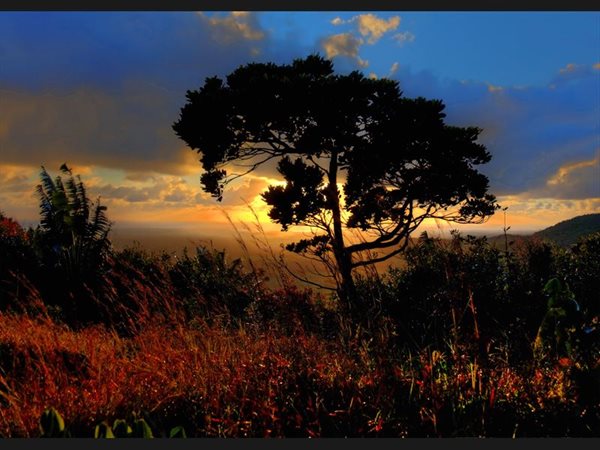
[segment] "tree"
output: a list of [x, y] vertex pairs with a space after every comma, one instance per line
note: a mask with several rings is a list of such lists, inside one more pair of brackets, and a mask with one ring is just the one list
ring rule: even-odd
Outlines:
[[84, 185], [79, 176], [74, 177], [67, 165], [63, 164], [60, 169], [63, 174], [69, 176], [64, 182], [60, 175], [53, 180], [43, 166], [40, 175], [41, 183], [37, 187], [37, 192], [40, 202], [40, 224], [33, 234], [35, 246], [40, 250], [43, 263], [51, 269], [57, 269], [64, 273], [68, 281], [83, 281], [98, 270], [105, 260], [110, 248], [109, 233], [111, 225], [105, 214], [106, 207], [100, 204], [99, 199], [94, 205], [89, 199]]
[[[285, 230], [291, 225], [306, 225], [317, 231], [313, 237], [287, 247], [291, 250], [327, 260], [332, 255], [339, 295], [351, 305], [355, 290], [352, 275], [354, 269], [387, 259], [405, 250], [413, 231], [428, 217], [463, 223], [482, 222], [497, 209], [495, 197], [488, 193], [488, 179], [474, 168], [492, 157], [477, 140], [481, 130], [474, 127], [461, 128], [444, 124], [444, 104], [438, 100], [403, 98], [397, 82], [387, 79], [371, 79], [356, 71], [346, 75], [335, 74], [331, 62], [315, 54], [287, 65], [252, 63], [238, 68], [223, 80], [217, 77], [208, 78], [199, 90], [186, 92], [187, 100], [173, 129], [180, 138], [201, 155], [203, 189], [221, 201], [227, 184], [274, 159], [278, 162], [277, 169], [286, 182], [286, 186], [270, 186], [262, 197], [271, 208], [268, 216]], [[360, 230], [360, 242], [348, 241], [348, 230]], [[227, 168], [234, 165], [243, 166], [242, 173], [228, 173]]]

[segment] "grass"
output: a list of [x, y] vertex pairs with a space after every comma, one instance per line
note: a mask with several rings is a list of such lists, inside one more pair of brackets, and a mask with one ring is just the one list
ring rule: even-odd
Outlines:
[[[426, 238], [407, 253], [407, 266], [383, 277], [357, 279], [365, 320], [339, 315], [334, 299], [284, 282], [282, 288], [268, 288], [262, 272], [228, 260], [223, 252], [205, 249], [176, 260], [132, 249], [112, 254], [100, 271], [89, 278], [91, 285], [70, 285], [60, 278], [60, 266], [49, 278], [36, 262], [26, 237], [13, 223], [0, 242], [9, 258], [0, 272], [0, 437], [38, 437], [40, 416], [49, 407], [60, 412], [72, 437], [93, 437], [96, 424], [145, 418], [156, 436], [164, 436], [175, 426], [183, 426], [188, 437], [449, 437], [600, 436], [600, 355], [593, 337], [597, 326], [597, 248], [600, 236], [593, 237], [569, 253], [533, 243], [504, 256], [482, 241], [458, 240], [447, 246]], [[540, 338], [547, 351], [542, 358], [534, 355], [532, 343], [547, 310], [543, 287], [550, 276], [568, 280], [581, 311], [567, 321], [551, 324]]]
[[[177, 322], [151, 323], [133, 337], [122, 337], [100, 325], [76, 331], [55, 323], [50, 318], [0, 314], [0, 344], [4, 373], [0, 379], [2, 407], [0, 411], [0, 435], [7, 437], [33, 437], [39, 435], [39, 416], [50, 405], [61, 412], [74, 436], [92, 436], [94, 426], [104, 420], [112, 421], [135, 414], [144, 416], [155, 429], [166, 430], [182, 424], [189, 436], [231, 437], [304, 436], [481, 436], [558, 435], [573, 433], [597, 435], [598, 429], [591, 429], [569, 375], [571, 368], [566, 360], [551, 367], [520, 370], [497, 361], [483, 364], [454, 348], [443, 351], [424, 351], [408, 360], [394, 360], [384, 353], [358, 342], [348, 347], [299, 332], [288, 336], [267, 332], [249, 332], [243, 327], [229, 329], [197, 323], [192, 327]], [[553, 421], [544, 411], [561, 412]]]

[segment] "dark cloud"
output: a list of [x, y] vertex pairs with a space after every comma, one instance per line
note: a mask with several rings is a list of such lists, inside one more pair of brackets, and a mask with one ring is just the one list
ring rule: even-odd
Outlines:
[[44, 164], [50, 167], [56, 167], [65, 161], [77, 165], [97, 165], [112, 168], [139, 170], [151, 170], [167, 173], [181, 173], [185, 168], [187, 154], [183, 151], [184, 145], [176, 137], [170, 127], [178, 112], [179, 102], [150, 85], [139, 84], [118, 95], [113, 95], [91, 88], [75, 88], [69, 93], [52, 92], [41, 95], [27, 92], [0, 90], [3, 106], [0, 110], [0, 121], [6, 125], [5, 130], [0, 136], [1, 162], [17, 164], [21, 163]]
[[58, 165], [64, 162], [130, 170], [177, 174], [189, 171], [190, 154], [186, 153], [184, 143], [177, 139], [171, 128], [185, 100], [185, 90], [198, 88], [208, 76], [225, 75], [241, 64], [249, 62], [260, 46], [268, 43], [253, 14], [229, 14], [213, 16], [195, 13], [31, 13], [0, 13], [0, 97], [2, 101], [0, 112], [0, 163]]
[[135, 203], [136, 202], [145, 202], [156, 197], [159, 192], [156, 188], [145, 188], [125, 186], [114, 186], [110, 183], [109, 185], [101, 186], [95, 188], [94, 191], [102, 197], [110, 199], [120, 199]]
[[[483, 129], [481, 139], [493, 156], [492, 161], [480, 169], [490, 177], [492, 189], [498, 196], [528, 191], [541, 193], [546, 189], [548, 179], [562, 167], [576, 161], [593, 159], [598, 147], [598, 137], [600, 133], [600, 104], [594, 95], [600, 88], [599, 71], [591, 66], [570, 66], [557, 74], [553, 81], [547, 86], [505, 87], [491, 85], [484, 82], [445, 80], [427, 72], [412, 73], [409, 68], [401, 66], [394, 78], [398, 79], [405, 95], [409, 97], [423, 96], [442, 99], [446, 105], [447, 121], [452, 124], [477, 126]], [[581, 198], [590, 194], [589, 185], [582, 184], [581, 192], [574, 188], [568, 191], [573, 198]], [[600, 192], [596, 191], [595, 196], [600, 196]]]
[[[123, 84], [144, 80], [164, 88], [178, 91], [200, 83], [207, 76], [226, 73], [247, 60], [257, 42], [240, 37], [223, 42], [218, 39], [225, 30], [216, 30], [207, 16], [194, 13], [113, 12], [99, 13], [79, 12], [59, 13], [26, 12], [24, 13], [0, 13], [0, 54], [2, 58], [0, 81], [3, 85], [16, 86], [45, 91], [51, 89], [68, 90], [76, 86], [90, 86], [114, 92], [123, 88]], [[256, 32], [260, 32], [251, 16], [242, 19]], [[227, 30], [227, 36], [235, 38], [235, 30]]]
[[[287, 62], [317, 49], [323, 42], [315, 42], [314, 48], [302, 48], [292, 40], [273, 42], [253, 14], [141, 13], [27, 13], [0, 13], [0, 164], [58, 166], [66, 161], [73, 165], [100, 166], [125, 170], [132, 181], [145, 181], [146, 173], [179, 175], [199, 171], [198, 157], [176, 138], [171, 128], [185, 99], [185, 90], [198, 88], [207, 76], [225, 75], [240, 65], [253, 60]], [[481, 169], [490, 177], [493, 192], [500, 195], [528, 192], [532, 195], [558, 195], [562, 198], [580, 198], [598, 193], [594, 178], [595, 166], [575, 171], [562, 191], [548, 182], [562, 167], [594, 159], [600, 133], [599, 67], [573, 63], [556, 69], [556, 77], [546, 86], [492, 86], [482, 81], [447, 80], [428, 72], [414, 73], [400, 61], [392, 72], [406, 95], [443, 99], [447, 106], [448, 122], [460, 125], [475, 125], [484, 129], [482, 140], [494, 156], [492, 162]], [[352, 44], [336, 60], [336, 68], [341, 71], [357, 64]], [[145, 193], [132, 190], [113, 193], [135, 201], [143, 201]], [[272, 176], [276, 173], [272, 165], [260, 169], [257, 175]], [[168, 194], [173, 201], [184, 195], [174, 191]], [[246, 188], [258, 193], [259, 182]], [[185, 197], [195, 201], [196, 192]], [[353, 43], [340, 38], [340, 45]]]

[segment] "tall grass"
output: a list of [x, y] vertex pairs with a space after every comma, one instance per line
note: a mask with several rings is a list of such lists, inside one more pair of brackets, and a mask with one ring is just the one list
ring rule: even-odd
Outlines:
[[407, 360], [390, 358], [359, 343], [351, 353], [339, 345], [301, 332], [288, 336], [269, 332], [249, 333], [243, 328], [231, 330], [205, 325], [192, 328], [178, 323], [153, 323], [132, 337], [123, 337], [100, 326], [73, 331], [48, 319], [1, 314], [0, 319], [0, 336], [3, 364], [0, 432], [4, 437], [39, 436], [38, 419], [45, 408], [52, 406], [62, 413], [74, 436], [91, 436], [94, 425], [137, 413], [145, 416], [154, 429], [166, 429], [181, 424], [191, 436], [423, 436], [598, 435], [582, 407], [578, 408], [568, 367], [560, 366], [529, 371], [503, 365], [484, 366], [455, 347], [444, 351], [424, 351]]
[[[344, 317], [335, 309], [335, 298], [298, 287], [286, 279], [279, 287], [267, 287], [257, 262], [254, 267], [231, 261], [223, 251], [203, 248], [177, 259], [133, 249], [113, 253], [93, 285], [67, 286], [56, 292], [26, 253], [28, 241], [12, 226], [1, 242], [11, 264], [2, 266], [2, 309], [0, 313], [0, 435], [4, 437], [39, 437], [39, 416], [50, 406], [62, 414], [72, 436], [92, 436], [97, 423], [123, 418], [144, 417], [154, 430], [168, 430], [181, 424], [189, 436], [231, 437], [416, 436], [600, 436], [599, 352], [596, 340], [597, 308], [589, 289], [599, 275], [586, 269], [596, 263], [594, 252], [599, 235], [582, 243], [570, 254], [536, 243], [505, 255], [490, 248], [483, 240], [458, 239], [448, 244], [425, 238], [408, 252], [406, 267], [374, 278], [365, 276], [358, 283], [364, 319]], [[543, 357], [536, 358], [532, 346], [548, 309], [543, 287], [550, 277], [559, 277], [579, 303], [580, 315], [564, 332], [571, 336], [572, 349], [550, 345]], [[87, 321], [76, 320], [81, 311], [88, 311]]]

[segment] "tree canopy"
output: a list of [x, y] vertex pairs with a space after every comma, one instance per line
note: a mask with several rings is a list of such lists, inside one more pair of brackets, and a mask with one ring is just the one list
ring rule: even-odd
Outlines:
[[[475, 127], [459, 127], [446, 125], [443, 101], [404, 98], [397, 82], [389, 79], [371, 79], [356, 71], [344, 75], [335, 73], [331, 62], [315, 54], [289, 64], [253, 63], [239, 67], [223, 80], [217, 77], [207, 78], [200, 90], [188, 91], [179, 119], [173, 126], [176, 134], [201, 156], [203, 189], [221, 201], [227, 183], [272, 160], [278, 161], [277, 169], [286, 182], [285, 186], [270, 186], [262, 197], [271, 208], [268, 216], [285, 230], [294, 225], [307, 225], [318, 231], [313, 238], [291, 245], [288, 249], [312, 254], [326, 261], [332, 255], [341, 295], [348, 297], [353, 291], [352, 272], [354, 268], [384, 260], [403, 251], [408, 244], [410, 236], [428, 217], [463, 223], [481, 223], [497, 209], [495, 197], [488, 193], [488, 179], [475, 168], [490, 161], [491, 155], [477, 140], [481, 130]], [[351, 245], [344, 234], [349, 229], [359, 230], [364, 238]], [[232, 173], [228, 170], [237, 165], [242, 171]]]

